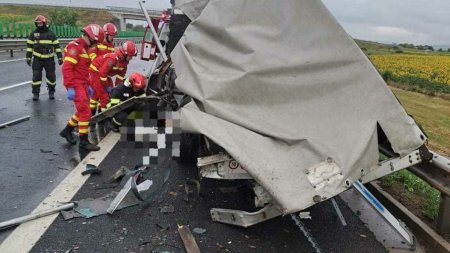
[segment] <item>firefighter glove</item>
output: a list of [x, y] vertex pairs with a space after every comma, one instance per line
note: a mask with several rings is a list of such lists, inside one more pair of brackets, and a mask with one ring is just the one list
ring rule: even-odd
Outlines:
[[75, 96], [75, 89], [73, 88], [68, 88], [67, 91], [67, 97], [69, 100], [73, 100]]
[[94, 93], [94, 91], [91, 86], [88, 86], [88, 93], [89, 97], [93, 97]]
[[31, 66], [31, 58], [27, 58], [26, 61], [27, 65], [30, 66]]
[[111, 94], [113, 90], [113, 87], [112, 86], [108, 86], [106, 89], [109, 94]]
[[58, 64], [61, 65], [63, 64], [63, 59], [62, 58], [58, 58]]

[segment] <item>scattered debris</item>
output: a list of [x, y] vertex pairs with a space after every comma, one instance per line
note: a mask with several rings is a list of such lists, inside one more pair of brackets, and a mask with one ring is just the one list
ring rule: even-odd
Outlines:
[[90, 164], [86, 164], [86, 170], [81, 173], [83, 176], [89, 174], [101, 174], [101, 172], [97, 167], [96, 165]]
[[189, 196], [198, 196], [200, 192], [200, 184], [198, 180], [188, 179], [184, 185], [185, 189], [184, 201], [188, 202], [189, 200]]
[[92, 189], [100, 190], [98, 189], [107, 189], [114, 188], [118, 186], [118, 184], [101, 184], [103, 185], [98, 185]]
[[170, 224], [166, 223], [158, 223], [156, 224], [160, 229], [160, 231], [165, 231], [170, 229]]
[[177, 196], [177, 192], [171, 191], [170, 190], [169, 194], [175, 197]]
[[111, 176], [110, 180], [111, 182], [116, 181], [117, 181], [122, 178], [131, 171], [127, 168], [128, 167], [122, 166]]
[[115, 213], [114, 212], [125, 197], [131, 189], [131, 185], [132, 183], [133, 177], [130, 177], [126, 182], [124, 186], [111, 203], [108, 209], [107, 208], [107, 213], [111, 214]]
[[300, 212], [299, 215], [300, 219], [312, 219], [311, 215], [310, 217], [310, 212]]
[[364, 234], [360, 234], [360, 237], [365, 238], [366, 238], [368, 237]]
[[53, 151], [52, 150], [48, 150], [40, 149], [40, 152], [43, 153], [52, 153]]
[[70, 170], [70, 169], [63, 167], [58, 167], [59, 170]]
[[2, 124], [0, 124], [0, 129], [9, 127], [9, 126], [20, 123], [21, 122], [22, 122], [26, 121], [30, 119], [30, 116], [29, 115], [16, 119], [6, 122]]
[[73, 208], [75, 206], [74, 203], [69, 203], [58, 207], [42, 211], [43, 212], [34, 213], [24, 216], [6, 221], [0, 223], [0, 230], [14, 226], [15, 226], [28, 221], [43, 217], [56, 213], [62, 210], [65, 210]]
[[187, 226], [182, 225], [178, 225], [178, 231], [185, 247], [187, 253], [200, 253], [200, 250], [195, 240], [195, 239], [190, 230]]
[[[101, 215], [106, 214], [109, 207], [114, 198], [117, 196], [117, 192], [113, 192], [99, 198], [93, 199], [90, 198], [81, 200], [74, 202], [78, 205], [74, 210], [68, 211], [62, 211], [61, 213], [66, 221], [67, 220], [80, 217], [89, 218]], [[119, 210], [124, 208], [133, 206], [138, 204], [136, 199], [131, 196], [129, 198], [125, 198], [116, 209]]]
[[174, 206], [170, 205], [166, 205], [162, 207], [159, 207], [159, 211], [162, 213], [173, 213], [174, 211]]
[[199, 228], [197, 227], [193, 229], [193, 232], [197, 234], [202, 234], [206, 232], [207, 230], [203, 228]]
[[332, 200], [331, 201], [337, 215], [341, 222], [341, 223], [344, 227], [347, 226], [346, 220], [345, 219], [334, 197], [330, 199]]
[[257, 247], [253, 245], [248, 245], [248, 247], [252, 249], [256, 249]]

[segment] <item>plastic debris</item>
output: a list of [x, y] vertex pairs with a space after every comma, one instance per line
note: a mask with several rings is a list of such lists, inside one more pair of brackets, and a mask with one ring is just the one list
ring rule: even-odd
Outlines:
[[206, 232], [207, 230], [203, 228], [199, 228], [197, 227], [193, 229], [193, 232], [197, 234], [202, 234]]

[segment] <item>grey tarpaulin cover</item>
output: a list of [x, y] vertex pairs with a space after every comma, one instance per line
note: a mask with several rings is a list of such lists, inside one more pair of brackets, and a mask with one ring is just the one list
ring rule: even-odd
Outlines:
[[[367, 58], [321, 2], [316, 0], [267, 0], [261, 1], [239, 0], [183, 1], [180, 7], [193, 20], [171, 55], [177, 73], [176, 86], [196, 100], [181, 108], [181, 121], [183, 130], [202, 133], [221, 146], [249, 172], [273, 197], [284, 213], [298, 211], [314, 204], [313, 196], [317, 195], [325, 199], [335, 195], [346, 189], [343, 182], [348, 179], [351, 183], [361, 177], [361, 167], [368, 171], [378, 167], [377, 123], [381, 126], [396, 152], [403, 156], [424, 144], [424, 138], [415, 123], [406, 113]], [[328, 157], [337, 168], [340, 176], [315, 188], [305, 173], [326, 162]]]

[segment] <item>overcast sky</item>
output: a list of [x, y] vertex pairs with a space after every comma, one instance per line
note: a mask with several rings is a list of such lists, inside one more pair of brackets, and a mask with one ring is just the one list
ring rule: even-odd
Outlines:
[[[429, 44], [436, 46], [450, 47], [450, 0], [357, 0], [322, 0], [349, 34], [355, 38], [386, 43], [400, 43]], [[115, 6], [139, 8], [137, 0], [111, 0], [107, 1], [99, 0], [95, 1], [91, 0], [60, 0], [56, 1], [48, 0], [0, 0], [0, 3], [55, 4], [69, 6], [103, 7], [110, 6]], [[169, 0], [147, 0], [145, 4], [149, 9], [158, 9], [170, 7]], [[260, 1], [255, 0], [255, 4]]]

